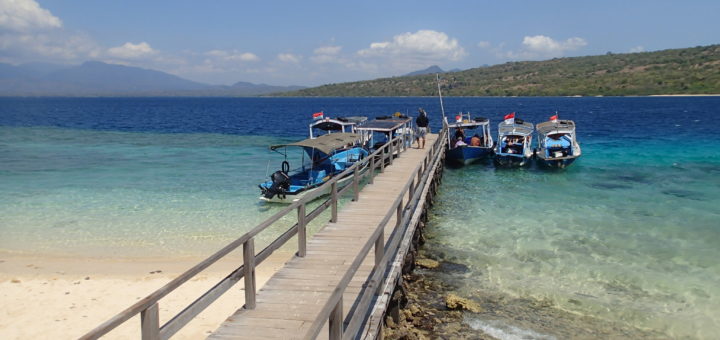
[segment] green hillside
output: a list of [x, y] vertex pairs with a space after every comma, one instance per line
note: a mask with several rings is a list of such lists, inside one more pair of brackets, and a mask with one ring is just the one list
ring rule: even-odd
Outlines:
[[[676, 94], [720, 94], [720, 45], [698, 47], [650, 52], [565, 58], [556, 58], [551, 60], [526, 62], [511, 62], [499, 65], [441, 74], [444, 95], [451, 96], [570, 96], [574, 95], [593, 96], [603, 95], [608, 96]], [[327, 85], [279, 94], [289, 96], [433, 96], [437, 94], [435, 75], [420, 75]]]

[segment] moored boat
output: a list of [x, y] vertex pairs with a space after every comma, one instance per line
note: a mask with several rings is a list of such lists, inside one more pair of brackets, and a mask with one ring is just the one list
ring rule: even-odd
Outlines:
[[449, 122], [446, 116], [445, 121], [448, 128], [448, 149], [446, 154], [446, 158], [448, 162], [466, 165], [485, 158], [492, 154], [493, 150], [493, 139], [490, 133], [489, 122], [488, 118], [480, 117], [471, 118], [470, 113], [463, 114], [461, 113], [455, 117], [455, 122]]
[[[349, 167], [368, 156], [368, 151], [361, 146], [359, 134], [349, 133], [333, 133], [303, 140], [298, 142], [271, 146], [271, 150], [276, 151], [280, 149], [285, 150], [285, 157], [280, 170], [276, 171], [270, 175], [270, 180], [259, 184], [261, 192], [260, 200], [279, 203], [290, 203], [301, 198], [310, 193], [322, 189], [321, 195], [329, 193], [329, 186], [323, 187], [326, 182], [340, 174]], [[287, 148], [299, 148], [302, 152], [300, 166], [292, 170], [287, 157]], [[352, 175], [337, 181], [340, 187], [351, 181]]]
[[554, 168], [564, 168], [572, 164], [581, 154], [581, 149], [576, 137], [575, 123], [571, 120], [559, 120], [557, 114], [549, 118], [550, 120], [536, 125], [538, 143], [538, 147], [535, 153], [538, 164], [545, 167]]
[[503, 167], [517, 167], [529, 165], [534, 152], [531, 147], [532, 139], [532, 135], [534, 128], [532, 123], [526, 122], [516, 117], [514, 112], [505, 116], [503, 121], [498, 126], [498, 138], [495, 150], [495, 165]]

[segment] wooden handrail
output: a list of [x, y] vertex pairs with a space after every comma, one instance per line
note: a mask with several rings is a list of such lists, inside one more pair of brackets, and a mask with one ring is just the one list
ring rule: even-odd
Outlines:
[[[387, 148], [392, 150], [392, 144], [403, 139], [402, 135], [394, 138], [361, 161], [354, 164], [322, 185], [319, 189], [292, 203], [256, 226], [252, 229], [149, 295], [107, 320], [79, 338], [83, 340], [99, 338], [138, 314], [143, 314], [141, 325], [143, 339], [148, 338], [167, 339], [174, 334], [243, 277], [246, 277], [246, 298], [254, 298], [254, 288], [247, 285], [254, 286], [254, 279], [248, 279], [245, 275], [245, 266], [240, 266], [161, 327], [155, 326], [158, 310], [158, 304], [161, 299], [242, 245], [251, 244], [255, 236], [286, 215], [320, 196], [326, 186], [336, 187], [338, 181], [352, 173], [356, 176], [360, 176], [359, 171], [354, 171], [367, 164], [377, 165], [373, 158], [377, 156], [381, 158], [381, 166], [385, 167], [385, 159], [389, 156], [392, 163], [393, 152], [386, 152]], [[298, 230], [297, 222], [256, 256], [252, 247], [248, 246], [249, 250], [243, 253], [247, 256], [254, 258], [250, 260], [254, 267], [258, 265], [274, 251], [286, 243]], [[305, 217], [305, 224], [310, 222], [328, 207], [332, 206], [334, 211], [333, 217], [337, 214], [336, 210], [339, 197], [354, 185], [349, 185], [339, 191]], [[252, 297], [248, 296], [248, 288], [252, 288]], [[374, 173], [374, 167], [367, 170]]]

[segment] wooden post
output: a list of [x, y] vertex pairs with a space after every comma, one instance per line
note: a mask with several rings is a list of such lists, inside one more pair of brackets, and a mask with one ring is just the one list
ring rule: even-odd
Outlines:
[[329, 220], [333, 223], [336, 223], [338, 219], [337, 205], [338, 201], [337, 188], [337, 182], [333, 182], [331, 185], [331, 220]]
[[358, 201], [359, 199], [359, 167], [356, 166], [354, 170], [353, 179], [353, 186], [354, 194], [353, 201]]
[[142, 340], [160, 340], [159, 329], [159, 307], [158, 303], [156, 303], [141, 312], [141, 336]]
[[[374, 249], [375, 247], [375, 268], [377, 269], [384, 255], [384, 227], [375, 242]], [[380, 295], [382, 292], [382, 279], [377, 283], [378, 285], [376, 291], [376, 295]]]
[[254, 239], [252, 237], [243, 244], [244, 279], [245, 283], [245, 309], [254, 309], [256, 305], [255, 292], [256, 294], [255, 287], [256, 287], [255, 280], [255, 262], [254, 243]]
[[396, 219], [396, 223], [395, 227], [397, 228], [400, 224], [402, 219], [403, 210], [403, 206], [402, 201], [398, 204], [397, 211]]
[[369, 178], [368, 182], [369, 184], [373, 184], [374, 180], [375, 170], [375, 156], [372, 156], [370, 159]]
[[329, 319], [329, 340], [339, 340], [342, 338], [343, 328], [343, 299], [341, 295], [337, 304], [331, 313]]
[[411, 200], [413, 195], [414, 195], [415, 189], [415, 180], [414, 177], [410, 184], [408, 192], [408, 202]]
[[385, 144], [382, 148], [382, 152], [379, 154], [383, 155], [381, 157], [381, 163], [380, 168], [381, 168], [380, 172], [383, 173], [384, 173], [387, 147]]
[[306, 257], [306, 247], [307, 243], [306, 234], [306, 221], [305, 204], [299, 205], [297, 210], [298, 214], [298, 251], [297, 255], [300, 257]]
[[393, 157], [394, 159], [393, 153], [394, 151], [393, 142], [389, 141], [391, 142], [388, 142], [389, 156], [389, 165], [392, 165], [393, 163]]

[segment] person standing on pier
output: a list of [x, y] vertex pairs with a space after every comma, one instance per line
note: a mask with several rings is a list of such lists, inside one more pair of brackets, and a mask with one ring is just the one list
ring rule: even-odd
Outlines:
[[418, 128], [418, 133], [417, 137], [418, 149], [423, 149], [425, 145], [425, 135], [427, 134], [429, 121], [427, 115], [427, 114], [423, 108], [419, 108], [418, 111], [419, 113], [416, 119], [416, 124]]

